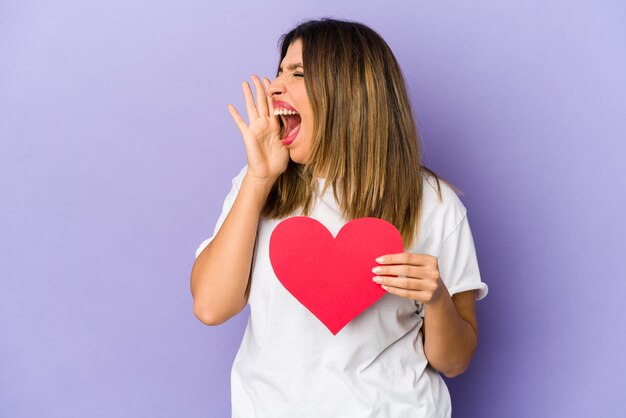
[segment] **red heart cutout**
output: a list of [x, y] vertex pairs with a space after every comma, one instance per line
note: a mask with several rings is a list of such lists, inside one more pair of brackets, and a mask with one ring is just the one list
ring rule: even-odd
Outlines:
[[335, 238], [326, 227], [316, 220], [306, 216], [299, 216], [286, 219], [277, 225], [270, 238], [270, 260], [276, 276], [287, 290], [335, 335], [347, 324], [383, 296], [387, 292], [372, 280], [372, 268], [377, 265], [375, 259], [381, 255], [404, 252], [402, 237], [398, 230], [389, 222], [373, 217], [355, 219], [345, 224]]

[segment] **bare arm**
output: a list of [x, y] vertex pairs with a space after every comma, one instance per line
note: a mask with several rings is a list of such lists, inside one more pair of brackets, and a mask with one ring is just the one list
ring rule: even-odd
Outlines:
[[458, 293], [450, 298], [447, 288], [443, 295], [435, 303], [425, 306], [423, 330], [424, 336], [424, 350], [431, 366], [443, 373], [448, 378], [454, 377], [464, 372], [467, 368], [477, 348], [478, 329], [475, 311], [475, 290]]
[[261, 210], [271, 188], [273, 182], [258, 180], [246, 175], [232, 207], [215, 237], [198, 256], [193, 266], [191, 274], [191, 290], [194, 301], [194, 314], [199, 320], [208, 325], [219, 325], [241, 311], [247, 302], [246, 290], [249, 278], [257, 228]]
[[261, 212], [273, 184], [282, 172], [286, 170], [289, 160], [289, 153], [280, 140], [280, 126], [277, 116], [273, 115], [272, 99], [265, 92], [259, 78], [253, 75], [253, 81], [256, 88], [256, 105], [248, 82], [242, 83], [249, 121], [249, 126], [233, 106], [229, 105], [229, 110], [243, 137], [248, 161], [248, 169], [232, 207], [214, 238], [198, 256], [192, 268], [191, 277], [191, 290], [194, 301], [194, 313], [199, 320], [208, 325], [219, 325], [241, 311], [247, 302], [247, 291], [256, 234]]
[[381, 284], [387, 292], [424, 303], [424, 321], [422, 330], [424, 337], [424, 352], [431, 366], [448, 377], [454, 377], [464, 372], [467, 368], [476, 350], [477, 345], [478, 331], [475, 309], [475, 299], [476, 295], [474, 290], [461, 292], [451, 297], [440, 275], [437, 257], [426, 254], [400, 253], [386, 255], [376, 260], [380, 265], [372, 270], [378, 275], [373, 280]]

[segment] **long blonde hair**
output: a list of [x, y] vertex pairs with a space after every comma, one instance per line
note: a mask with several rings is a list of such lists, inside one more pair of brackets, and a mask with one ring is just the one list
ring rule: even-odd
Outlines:
[[309, 158], [306, 164], [289, 163], [287, 170], [276, 181], [265, 204], [262, 215], [269, 218], [283, 218], [302, 206], [304, 215], [309, 215], [317, 192], [316, 173], [325, 173], [324, 192], [330, 185], [344, 218], [378, 217], [396, 225], [402, 236], [406, 248], [418, 237], [423, 185], [422, 170], [430, 172], [437, 180], [439, 199], [442, 200], [440, 179], [456, 190], [454, 186], [421, 164], [419, 138], [403, 76], [399, 66], [389, 46], [374, 30], [358, 22], [325, 18], [303, 22], [280, 38], [280, 63], [295, 40], [301, 40], [305, 75], [304, 80], [314, 117], [313, 136]]

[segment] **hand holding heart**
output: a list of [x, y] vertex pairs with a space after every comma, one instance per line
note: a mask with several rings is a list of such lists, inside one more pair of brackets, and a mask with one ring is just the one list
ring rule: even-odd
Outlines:
[[[365, 218], [355, 219], [345, 224], [335, 237], [317, 220], [303, 216], [295, 216], [282, 221], [275, 227], [270, 240], [270, 259], [277, 278], [290, 293], [335, 335], [346, 325], [388, 292], [400, 296], [428, 304], [437, 300], [446, 293], [445, 286], [439, 276], [437, 258], [426, 254], [401, 253], [404, 248], [400, 232], [391, 224], [378, 218]], [[372, 282], [372, 267], [379, 263], [377, 275], [381, 280]], [[382, 284], [382, 288], [374, 282]]]
[[428, 304], [436, 302], [445, 292], [445, 286], [439, 275], [438, 258], [427, 254], [399, 253], [381, 256], [375, 260], [382, 265], [372, 268], [374, 274], [373, 281], [380, 284], [389, 293]]

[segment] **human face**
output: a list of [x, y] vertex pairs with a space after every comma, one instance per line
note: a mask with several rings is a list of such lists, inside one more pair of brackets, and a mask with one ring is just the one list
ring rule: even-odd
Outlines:
[[[278, 77], [270, 84], [269, 93], [273, 100], [274, 113], [280, 116], [282, 122], [281, 139], [284, 146], [288, 148], [292, 160], [297, 163], [303, 164], [307, 162], [312, 141], [313, 113], [305, 85], [302, 52], [302, 41], [298, 39], [291, 43], [284, 58], [281, 62]], [[294, 115], [284, 114], [298, 112]]]

